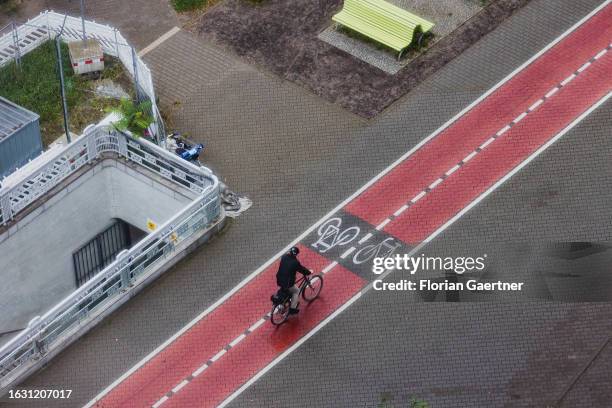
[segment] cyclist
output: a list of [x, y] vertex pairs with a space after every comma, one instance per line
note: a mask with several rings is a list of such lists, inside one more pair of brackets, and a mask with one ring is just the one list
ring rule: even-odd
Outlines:
[[289, 314], [297, 314], [298, 312], [299, 288], [295, 285], [296, 279], [296, 273], [298, 272], [305, 276], [311, 275], [311, 271], [303, 266], [298, 260], [297, 256], [300, 250], [296, 247], [291, 247], [287, 253], [282, 256], [277, 274], [276, 273], [277, 284], [282, 290], [290, 292], [292, 296], [291, 301], [291, 305], [289, 310]]

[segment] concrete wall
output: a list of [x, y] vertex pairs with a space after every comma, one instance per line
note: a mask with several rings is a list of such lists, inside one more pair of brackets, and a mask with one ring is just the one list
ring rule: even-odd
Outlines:
[[160, 224], [169, 219], [192, 201], [187, 191], [179, 188], [171, 189], [173, 185], [167, 182], [163, 185], [157, 180], [137, 171], [132, 170], [116, 160], [105, 160], [73, 182], [52, 198], [0, 236], [0, 317], [0, 333], [21, 329], [36, 315], [41, 315], [76, 288], [72, 253], [111, 224], [113, 218], [119, 218], [145, 231], [148, 218]]

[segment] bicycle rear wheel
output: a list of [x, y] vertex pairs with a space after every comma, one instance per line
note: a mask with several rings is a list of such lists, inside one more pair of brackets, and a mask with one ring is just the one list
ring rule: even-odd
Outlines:
[[317, 274], [307, 278], [307, 282], [302, 292], [302, 296], [304, 300], [309, 302], [317, 298], [322, 290], [323, 284], [323, 280], [322, 276]]
[[284, 302], [286, 303], [278, 304], [273, 306], [271, 311], [270, 320], [273, 325], [279, 325], [285, 322], [289, 315], [289, 302]]

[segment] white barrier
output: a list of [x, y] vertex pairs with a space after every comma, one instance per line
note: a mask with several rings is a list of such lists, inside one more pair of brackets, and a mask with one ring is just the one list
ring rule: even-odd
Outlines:
[[224, 213], [221, 207], [220, 184], [216, 176], [206, 168], [196, 166], [161, 148], [143, 139], [134, 139], [107, 126], [91, 126], [83, 136], [55, 153], [44, 165], [25, 173], [0, 189], [0, 201], [2, 205], [3, 223], [7, 223], [21, 211], [58, 184], [87, 165], [95, 164], [109, 153], [136, 166], [142, 166], [155, 174], [192, 191], [196, 198], [173, 217], [128, 250], [120, 253], [116, 260], [35, 321], [0, 348], [0, 396], [16, 383], [22, 380], [92, 327], [103, 317], [109, 314], [154, 276], [174, 262], [187, 249], [187, 245], [204, 234], [210, 232], [223, 221]]
[[[66, 42], [79, 40], [83, 38], [81, 19], [57, 13], [53, 11], [45, 11], [36, 17], [0, 36], [0, 67], [8, 64], [18, 57], [23, 56], [45, 42], [56, 37], [64, 26], [61, 37]], [[134, 80], [137, 86], [153, 104], [152, 114], [157, 124], [162, 122], [156, 105], [156, 98], [152, 75], [149, 69], [117, 29], [108, 25], [97, 23], [93, 21], [85, 20], [86, 37], [98, 40], [102, 47], [104, 53], [118, 58]], [[164, 129], [158, 125], [153, 127], [153, 133], [160, 138], [165, 135], [158, 134]]]

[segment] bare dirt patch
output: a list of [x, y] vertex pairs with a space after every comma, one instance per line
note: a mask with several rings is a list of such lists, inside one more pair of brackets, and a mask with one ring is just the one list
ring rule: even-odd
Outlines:
[[318, 39], [318, 33], [329, 26], [332, 16], [341, 8], [342, 0], [267, 0], [257, 3], [246, 0], [227, 0], [212, 8], [189, 28], [196, 33], [230, 49], [250, 62], [264, 67], [283, 78], [302, 85], [316, 94], [343, 107], [356, 114], [366, 118], [372, 118], [496, 27], [514, 12], [529, 2], [529, 0], [494, 0], [478, 13], [430, 48], [395, 75], [388, 74]]

